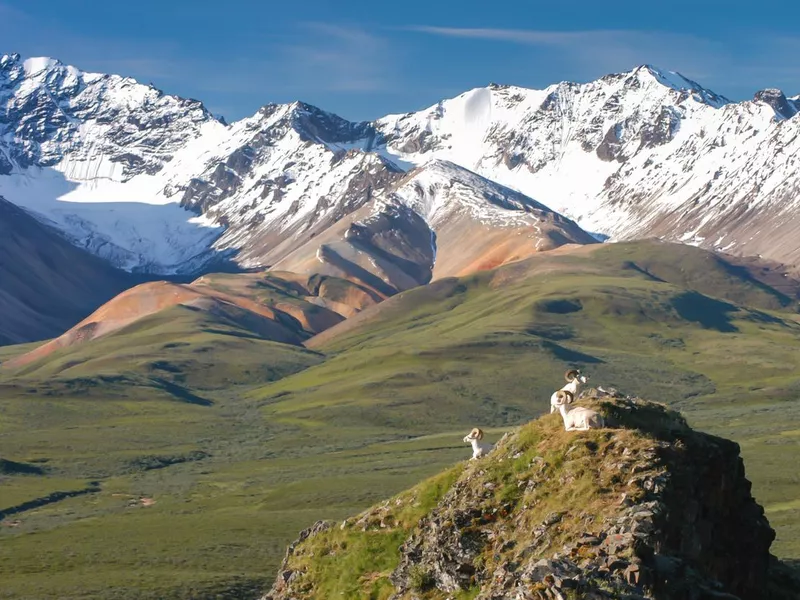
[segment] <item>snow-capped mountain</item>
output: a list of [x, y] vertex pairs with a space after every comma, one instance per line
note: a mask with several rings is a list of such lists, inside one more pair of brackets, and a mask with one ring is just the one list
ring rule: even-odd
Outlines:
[[777, 260], [800, 263], [800, 239], [796, 239], [800, 153], [800, 100], [773, 89], [759, 91], [752, 101], [734, 103], [681, 76], [643, 65], [629, 73], [610, 75], [586, 84], [562, 83], [540, 91], [497, 85], [476, 89], [416, 113], [386, 117], [377, 122], [387, 154], [405, 162], [420, 163], [434, 157], [450, 160], [538, 199], [575, 220], [585, 229], [620, 239], [657, 236], [740, 254], [760, 254]]
[[185, 211], [161, 198], [159, 175], [177, 152], [191, 140], [227, 129], [198, 102], [167, 95], [154, 88], [120, 76], [85, 73], [51, 59], [35, 58], [22, 61], [17, 54], [0, 57], [0, 194], [65, 232], [74, 243], [124, 268], [168, 272], [208, 260], [209, 246], [220, 233], [219, 229], [188, 221]]
[[[429, 280], [437, 247], [435, 232], [444, 223], [434, 223], [423, 205], [402, 205], [406, 196], [395, 194], [396, 184], [407, 176], [398, 163], [373, 150], [382, 139], [374, 123], [353, 123], [304, 103], [265, 106], [253, 116], [229, 125], [211, 116], [200, 103], [172, 97], [126, 78], [83, 73], [52, 60], [5, 56], [0, 63], [0, 99], [5, 105], [0, 156], [6, 157], [0, 189], [6, 197], [64, 231], [71, 240], [125, 268], [158, 273], [193, 272], [218, 255], [234, 258], [244, 268], [290, 262], [309, 271], [331, 271], [358, 279], [366, 278], [387, 294]], [[482, 226], [487, 230], [507, 212], [512, 222], [520, 214], [534, 210], [526, 218], [535, 222], [547, 209], [521, 194], [464, 173], [458, 175], [460, 193], [434, 196], [449, 198], [451, 213], [463, 202], [474, 204], [466, 213], [476, 219], [492, 215]], [[533, 234], [532, 248], [567, 242], [591, 241], [573, 222], [548, 216], [547, 242]], [[411, 234], [400, 254], [405, 257], [399, 271], [386, 267], [385, 244]], [[335, 240], [339, 234], [349, 236], [347, 258], [333, 258], [335, 243], [322, 247], [322, 240]], [[373, 231], [378, 222], [384, 228], [369, 245], [357, 240], [354, 231]], [[405, 259], [416, 251], [427, 258], [412, 258], [425, 266], [411, 268]], [[421, 230], [424, 248], [414, 248]]]
[[681, 76], [643, 67], [585, 84], [562, 83], [540, 91], [497, 85], [476, 89], [422, 111], [356, 124], [304, 103], [265, 106], [253, 116], [231, 124], [214, 117], [197, 101], [180, 99], [124, 77], [84, 73], [49, 59], [27, 59], [14, 55], [0, 58], [0, 194], [61, 230], [77, 244], [127, 269], [159, 273], [194, 272], [219, 256], [249, 267], [263, 266], [352, 276], [390, 293], [438, 276], [482, 268], [563, 243], [591, 241], [578, 225], [545, 207], [565, 214], [588, 230], [620, 239], [653, 235], [800, 263], [800, 243], [793, 240], [800, 120], [800, 97], [788, 98], [778, 90], [762, 90], [750, 102], [734, 103]]
[[287, 105], [267, 105], [250, 118], [232, 124], [215, 141], [204, 137], [189, 143], [175, 158], [166, 177], [162, 195], [199, 214], [205, 219], [224, 226], [226, 230], [214, 245], [218, 250], [235, 252], [238, 264], [251, 267], [275, 263], [308, 239], [314, 237], [369, 201], [373, 195], [402, 175], [402, 170], [377, 154], [352, 147], [352, 140], [360, 140], [367, 146], [372, 133], [368, 124], [354, 124], [317, 108], [299, 102]]
[[412, 170], [386, 187], [372, 199], [318, 236], [311, 238], [275, 265], [276, 269], [299, 272], [314, 271], [358, 281], [385, 296], [428, 282], [433, 278], [461, 275], [499, 265], [568, 243], [588, 244], [597, 241], [574, 223], [528, 197], [484, 178], [450, 162], [435, 160]]

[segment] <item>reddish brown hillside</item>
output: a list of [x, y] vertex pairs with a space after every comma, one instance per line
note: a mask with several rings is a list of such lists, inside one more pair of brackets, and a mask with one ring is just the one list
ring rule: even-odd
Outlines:
[[5, 368], [17, 368], [42, 359], [58, 350], [84, 343], [119, 330], [148, 316], [179, 304], [210, 312], [233, 308], [245, 311], [256, 318], [258, 334], [273, 341], [299, 345], [308, 337], [335, 324], [342, 319], [339, 315], [310, 303], [294, 304], [282, 302], [273, 307], [248, 297], [232, 295], [203, 284], [177, 284], [161, 281], [142, 284], [124, 292], [102, 306], [88, 317], [59, 337], [5, 364]]

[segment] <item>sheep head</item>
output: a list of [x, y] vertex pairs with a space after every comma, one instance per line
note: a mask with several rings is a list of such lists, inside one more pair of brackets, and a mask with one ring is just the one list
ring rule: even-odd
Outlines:
[[475, 440], [480, 440], [483, 438], [484, 434], [482, 430], [478, 428], [474, 428], [464, 439], [464, 442], [469, 442], [474, 439]]
[[581, 371], [577, 369], [569, 369], [565, 374], [565, 378], [568, 383], [570, 383], [577, 379], [581, 383], [585, 384], [588, 380], [588, 376], [581, 374]]
[[574, 400], [574, 396], [571, 392], [564, 390], [560, 390], [556, 392], [557, 405], [571, 404]]

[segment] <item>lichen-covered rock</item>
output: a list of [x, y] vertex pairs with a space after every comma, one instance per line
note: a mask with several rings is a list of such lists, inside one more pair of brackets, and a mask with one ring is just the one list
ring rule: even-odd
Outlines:
[[[792, 589], [792, 572], [779, 570], [768, 551], [775, 534], [752, 496], [736, 443], [691, 430], [680, 415], [660, 405], [601, 389], [592, 390], [579, 401], [601, 410], [613, 429], [566, 433], [558, 415], [547, 415], [504, 437], [487, 457], [461, 466], [444, 486], [442, 479], [430, 509], [423, 505], [422, 497], [433, 498], [426, 483], [330, 530], [330, 525], [318, 524], [290, 548], [276, 583], [264, 599], [323, 598], [322, 588], [330, 594], [332, 576], [348, 582], [346, 597], [407, 599], [418, 598], [455, 598], [541, 600], [557, 599], [760, 600], [767, 598], [784, 600], [771, 579], [773, 573], [781, 574], [780, 590]], [[384, 539], [381, 568], [369, 573], [339, 573], [330, 561], [321, 569], [318, 557], [358, 547], [377, 548]]]

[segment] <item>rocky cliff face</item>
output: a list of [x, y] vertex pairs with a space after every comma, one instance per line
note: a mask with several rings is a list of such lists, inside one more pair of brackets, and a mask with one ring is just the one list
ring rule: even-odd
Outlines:
[[[587, 432], [565, 432], [559, 415], [548, 415], [504, 436], [488, 457], [462, 465], [342, 524], [319, 522], [290, 547], [277, 580], [265, 600], [332, 597], [343, 593], [348, 597], [523, 599], [613, 598], [678, 600], [721, 599], [757, 600], [780, 596], [771, 585], [770, 545], [774, 536], [761, 507], [753, 500], [736, 443], [691, 430], [680, 416], [660, 405], [632, 398], [590, 396], [582, 401], [601, 410], [614, 428]], [[349, 553], [361, 553], [365, 547], [372, 550], [362, 558], [360, 572], [345, 573]]]

